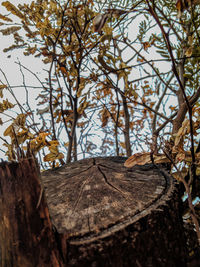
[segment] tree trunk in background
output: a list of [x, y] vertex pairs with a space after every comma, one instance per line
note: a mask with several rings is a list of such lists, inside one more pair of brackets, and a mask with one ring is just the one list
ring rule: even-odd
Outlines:
[[130, 117], [128, 109], [126, 97], [122, 95], [123, 105], [124, 113], [125, 125], [124, 134], [125, 142], [126, 152], [126, 156], [129, 157], [132, 155], [130, 139]]

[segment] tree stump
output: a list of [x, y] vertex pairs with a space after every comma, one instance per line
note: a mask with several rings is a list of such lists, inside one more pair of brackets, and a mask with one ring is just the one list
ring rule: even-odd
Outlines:
[[62, 260], [57, 244], [55, 235], [53, 230], [53, 226], [50, 220], [48, 209], [39, 178], [39, 170], [34, 158], [26, 159], [20, 160], [20, 163], [14, 162], [11, 163], [5, 162], [0, 163], [0, 267], [55, 267], [64, 266]]
[[186, 261], [187, 253], [180, 207], [180, 199], [177, 191], [175, 182], [165, 169], [151, 165], [138, 166], [128, 169], [123, 166], [125, 158], [117, 157], [103, 158], [85, 159], [74, 163], [68, 164], [56, 170], [47, 171], [42, 174], [42, 181], [45, 187], [48, 205], [52, 222], [57, 230], [56, 238], [59, 245], [59, 249], [66, 266], [116, 266], [114, 267], [129, 266], [147, 267], [154, 266], [186, 266]]

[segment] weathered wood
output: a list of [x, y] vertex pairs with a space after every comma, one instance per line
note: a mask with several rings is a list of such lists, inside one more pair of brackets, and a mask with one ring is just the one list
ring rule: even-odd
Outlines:
[[166, 170], [157, 168], [151, 165], [143, 166], [137, 166], [131, 169], [126, 169], [123, 165], [125, 158], [114, 157], [112, 158], [102, 158], [88, 159], [66, 165], [54, 171], [47, 171], [42, 174], [42, 180], [45, 186], [50, 215], [58, 233], [58, 238], [65, 262], [67, 266], [169, 266], [186, 266], [186, 259], [187, 253], [185, 247], [185, 240], [180, 209], [180, 202], [174, 181], [168, 174]]
[[0, 165], [0, 266], [3, 267], [50, 267], [63, 266], [61, 257], [58, 250], [52, 224], [49, 217], [49, 212], [40, 182], [38, 169], [34, 158], [20, 160], [20, 163], [12, 163], [2, 162]]

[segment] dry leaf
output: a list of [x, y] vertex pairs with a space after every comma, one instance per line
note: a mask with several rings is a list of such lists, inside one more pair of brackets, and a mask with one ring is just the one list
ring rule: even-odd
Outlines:
[[182, 124], [182, 127], [179, 129], [177, 135], [176, 133], [175, 142], [175, 147], [177, 147], [180, 143], [181, 142], [183, 137], [187, 132], [189, 128], [189, 120], [185, 120]]
[[188, 47], [185, 53], [186, 58], [187, 57], [191, 57], [193, 52], [193, 47], [189, 47], [189, 49]]
[[153, 155], [154, 159], [154, 163], [157, 164], [166, 163], [171, 162], [166, 156], [165, 154], [159, 154], [157, 155]]
[[173, 173], [172, 172], [172, 176], [178, 181], [182, 181], [186, 175], [187, 173], [188, 172], [178, 171]]
[[[150, 163], [152, 163], [151, 156], [150, 157], [151, 153], [149, 152], [143, 152], [141, 153], [137, 153], [133, 155], [126, 160], [124, 164], [124, 166], [130, 168], [136, 165], [144, 165]], [[171, 161], [165, 156], [167, 155], [161, 154], [156, 154], [158, 155], [153, 155], [155, 165], [156, 164], [167, 163]]]
[[93, 26], [94, 32], [98, 32], [100, 33], [108, 17], [108, 14], [98, 14], [93, 20]]
[[136, 165], [143, 165], [147, 163], [151, 163], [150, 152], [143, 152], [141, 153], [137, 153], [133, 155], [126, 160], [124, 164], [124, 166], [130, 168]]

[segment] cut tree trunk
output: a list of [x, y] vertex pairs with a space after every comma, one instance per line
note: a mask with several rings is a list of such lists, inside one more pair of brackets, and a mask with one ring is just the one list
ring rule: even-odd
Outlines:
[[151, 165], [137, 166], [127, 170], [123, 165], [125, 158], [119, 157], [111, 157], [107, 158], [99, 158], [87, 159], [68, 164], [56, 170], [50, 170], [42, 173], [41, 178], [47, 201], [47, 206], [40, 184], [37, 172], [31, 159], [12, 164], [4, 163], [0, 165], [0, 216], [2, 223], [0, 227], [0, 255], [2, 267], [13, 266], [88, 266], [113, 266], [117, 267], [126, 266], [150, 267], [159, 266], [186, 266], [187, 251], [181, 215], [180, 202], [175, 182], [165, 169]]
[[58, 170], [45, 172], [42, 176], [42, 180], [45, 186], [47, 195], [47, 200], [52, 220], [58, 232], [60, 243], [66, 263], [70, 266], [169, 266], [185, 266], [186, 257], [185, 240], [180, 208], [180, 201], [173, 178], [168, 175], [167, 170], [156, 168], [152, 165], [138, 166], [128, 169], [123, 166], [125, 158], [115, 157], [109, 158], [100, 158], [88, 159], [69, 164], [64, 166]]
[[40, 183], [39, 176], [39, 170], [35, 161], [32, 157], [31, 159], [24, 159], [18, 163], [10, 163], [4, 162], [0, 164], [0, 266], [3, 267], [51, 267], [64, 266], [59, 252], [57, 246], [52, 224], [50, 220], [48, 208], [44, 196], [43, 190]]

